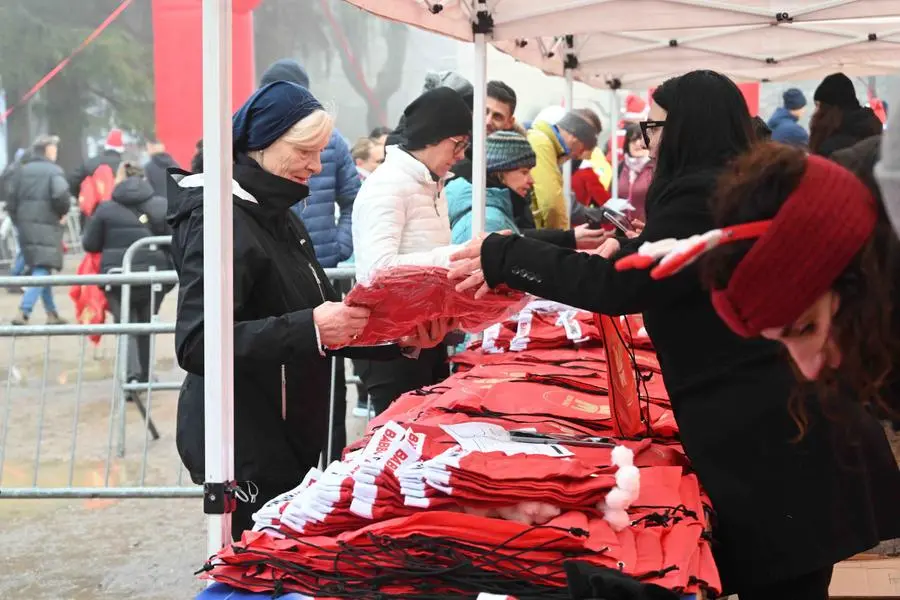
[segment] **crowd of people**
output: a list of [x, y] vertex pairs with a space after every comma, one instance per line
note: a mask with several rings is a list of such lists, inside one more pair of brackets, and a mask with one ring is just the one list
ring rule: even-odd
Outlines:
[[[235, 538], [252, 524], [251, 515], [269, 499], [294, 487], [324, 451], [335, 457], [346, 444], [343, 420], [347, 390], [337, 385], [333, 422], [328, 419], [332, 356], [342, 382], [344, 358], [352, 359], [362, 382], [359, 399], [379, 413], [406, 392], [438, 383], [448, 375], [447, 349], [457, 324], [451, 319], [432, 319], [392, 346], [354, 347], [371, 313], [340, 301], [347, 288], [329, 281], [323, 269], [349, 263], [363, 285], [382, 269], [406, 265], [444, 267], [460, 291], [506, 287], [604, 315], [642, 314], [656, 351], [687, 454], [714, 506], [715, 559], [726, 589], [745, 599], [827, 599], [834, 563], [900, 535], [900, 473], [879, 419], [898, 418], [900, 315], [893, 304], [900, 275], [900, 244], [888, 218], [900, 214], [897, 137], [882, 142], [883, 123], [859, 102], [852, 81], [840, 72], [826, 78], [816, 90], [809, 134], [799, 123], [808, 101], [800, 90], [789, 88], [768, 123], [753, 119], [743, 96], [731, 79], [711, 71], [695, 71], [666, 81], [619, 123], [621, 146], [598, 147], [602, 121], [590, 108], [547, 111], [523, 127], [515, 120], [517, 93], [499, 80], [487, 85], [485, 230], [473, 237], [472, 84], [454, 72], [432, 74], [393, 130], [379, 129], [349, 146], [313, 93], [305, 69], [286, 59], [266, 70], [259, 88], [233, 117], [235, 468], [237, 481], [254, 483], [247, 502], [239, 502], [232, 521]], [[109, 202], [93, 210], [84, 230], [84, 249], [101, 253], [104, 272], [121, 265], [121, 251], [143, 235], [172, 231], [172, 252], [144, 255], [146, 265], [174, 266], [180, 276], [176, 344], [178, 362], [187, 372], [178, 407], [178, 450], [195, 483], [203, 483], [203, 203], [202, 144], [190, 170], [173, 169], [158, 145], [145, 170], [119, 160], [113, 133], [105, 151], [68, 180], [54, 162], [57, 139], [42, 137], [4, 184], [27, 267], [34, 275], [62, 268], [60, 220], [85, 180], [106, 165], [116, 174]], [[721, 230], [719, 247], [668, 277], [649, 270], [620, 268], [619, 260], [646, 255], [674, 240], [687, 241]], [[600, 227], [586, 212], [607, 202], [613, 177], [629, 224], [628, 233]], [[28, 290], [17, 322], [26, 323], [39, 293]], [[573, 197], [564, 196], [563, 164], [573, 161]], [[134, 377], [146, 377], [146, 352], [138, 349]], [[617, 174], [609, 171], [609, 152], [622, 151]], [[59, 318], [50, 295], [43, 296], [48, 313]], [[335, 432], [332, 448], [325, 448], [329, 425]]]

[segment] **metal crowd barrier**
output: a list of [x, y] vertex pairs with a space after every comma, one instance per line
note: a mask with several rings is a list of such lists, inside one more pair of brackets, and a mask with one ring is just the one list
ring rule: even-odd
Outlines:
[[[15, 232], [4, 205], [0, 205], [0, 265], [7, 271], [11, 270], [14, 264], [18, 249]], [[74, 201], [65, 219], [63, 240], [67, 254], [81, 254], [83, 250], [81, 243], [82, 236], [81, 223], [81, 213]]]
[[[170, 243], [168, 236], [143, 239], [126, 251], [122, 272], [99, 275], [56, 275], [36, 277], [0, 277], [0, 287], [61, 287], [78, 285], [121, 286], [121, 322], [98, 325], [0, 325], [0, 340], [10, 339], [5, 362], [3, 347], [0, 343], [0, 374], [6, 365], [6, 379], [0, 386], [0, 498], [149, 498], [202, 497], [202, 488], [191, 483], [174, 449], [174, 393], [181, 388], [181, 377], [155, 382], [157, 335], [174, 335], [175, 323], [161, 322], [154, 309], [149, 323], [131, 323], [132, 286], [151, 287], [151, 307], [161, 286], [177, 285], [177, 274], [173, 271], [131, 271], [136, 251]], [[88, 337], [97, 335], [115, 338], [111, 375], [102, 375], [100, 381], [92, 381], [86, 372]], [[126, 380], [129, 355], [128, 335], [150, 335], [150, 363], [147, 383], [132, 383]], [[329, 461], [335, 405], [337, 359], [332, 359], [328, 444], [321, 459]], [[157, 430], [153, 418], [154, 394], [170, 393], [155, 415], [166, 414], [160, 445], [152, 442]], [[77, 338], [77, 364], [74, 385], [70, 382], [66, 365], [74, 356], [68, 339]], [[353, 278], [353, 269], [327, 269], [326, 273], [333, 281]], [[126, 455], [127, 444], [137, 442], [133, 427], [140, 426], [141, 453]], [[40, 365], [40, 379], [36, 384], [22, 372], [31, 370], [29, 360]], [[140, 411], [140, 419], [129, 418], [129, 403]], [[357, 377], [347, 377], [347, 386], [360, 382]], [[105, 427], [100, 413], [108, 411]]]

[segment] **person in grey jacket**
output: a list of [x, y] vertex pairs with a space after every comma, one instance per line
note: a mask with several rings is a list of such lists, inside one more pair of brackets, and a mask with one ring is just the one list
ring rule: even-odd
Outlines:
[[[57, 136], [40, 136], [33, 145], [32, 151], [7, 181], [7, 210], [19, 234], [19, 244], [27, 267], [31, 275], [40, 276], [61, 270], [63, 265], [63, 221], [71, 207], [71, 197], [64, 171], [56, 163], [59, 140]], [[21, 302], [19, 313], [12, 323], [16, 325], [27, 325], [38, 298], [42, 299], [47, 316], [47, 324], [66, 324], [59, 316], [50, 287], [31, 287], [26, 290]]]

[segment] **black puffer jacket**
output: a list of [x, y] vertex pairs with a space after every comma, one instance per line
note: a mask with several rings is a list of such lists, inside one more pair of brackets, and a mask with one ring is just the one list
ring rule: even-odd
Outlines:
[[163, 198], [167, 198], [167, 170], [171, 168], [178, 168], [178, 164], [170, 154], [162, 152], [152, 155], [144, 167], [145, 174], [148, 181], [152, 187], [155, 194]]
[[840, 127], [812, 150], [814, 154], [829, 157], [835, 152], [851, 146], [865, 139], [882, 132], [884, 126], [872, 110], [868, 106], [844, 111]]
[[57, 165], [45, 157], [32, 155], [27, 158], [10, 176], [7, 182], [8, 192], [6, 209], [18, 231], [19, 241], [26, 263], [30, 267], [42, 267], [53, 270], [61, 270], [63, 265], [63, 226], [60, 221], [70, 210], [71, 198], [63, 170]]
[[91, 158], [81, 167], [75, 170], [69, 178], [69, 183], [71, 194], [77, 198], [80, 192], [80, 188], [82, 183], [87, 177], [92, 176], [97, 169], [102, 164], [109, 165], [114, 175], [115, 175], [122, 160], [122, 156], [119, 152], [112, 150], [106, 150]]
[[[789, 415], [788, 400], [799, 386], [782, 349], [774, 341], [740, 339], [718, 318], [695, 265], [668, 279], [654, 280], [646, 270], [617, 272], [613, 263], [598, 256], [561, 249], [521, 237], [491, 234], [484, 242], [481, 255], [485, 280], [609, 316], [642, 312], [655, 347], [685, 449], [718, 517], [713, 533], [716, 559], [725, 586], [733, 593], [745, 587], [772, 584], [821, 569], [875, 546], [879, 541], [900, 536], [900, 474], [880, 424], [858, 406], [854, 397], [835, 399], [826, 418], [815, 395], [805, 403], [810, 422], [804, 437], [797, 442], [798, 428]], [[670, 238], [682, 239], [714, 228], [708, 202], [719, 171], [693, 173], [651, 189], [647, 224], [640, 237], [623, 246], [622, 255], [635, 252], [642, 243]]]
[[[293, 485], [316, 463], [327, 438], [331, 360], [319, 351], [312, 310], [325, 301], [341, 300], [316, 259], [310, 238], [301, 220], [289, 208], [308, 195], [307, 187], [265, 172], [250, 159], [241, 155], [234, 167], [233, 210], [234, 388], [235, 473], [238, 480]], [[178, 362], [188, 373], [180, 393], [176, 441], [180, 455], [194, 482], [203, 482], [204, 462], [204, 421], [203, 176], [180, 172], [171, 180], [169, 195], [169, 221], [174, 231], [172, 252], [179, 279], [179, 298], [175, 342]], [[353, 358], [392, 359], [402, 356], [396, 345], [346, 350], [340, 354]]]
[[[101, 268], [102, 273], [122, 267], [124, 255], [128, 248], [137, 241], [150, 236], [167, 235], [170, 231], [166, 223], [166, 201], [155, 194], [149, 182], [145, 178], [132, 177], [121, 182], [114, 188], [112, 200], [100, 204], [88, 222], [83, 234], [82, 244], [85, 251], [102, 253]], [[170, 270], [172, 266], [167, 252], [162, 249], [152, 250], [148, 248], [137, 251], [132, 266], [133, 271], [145, 271], [152, 267], [158, 270]]]

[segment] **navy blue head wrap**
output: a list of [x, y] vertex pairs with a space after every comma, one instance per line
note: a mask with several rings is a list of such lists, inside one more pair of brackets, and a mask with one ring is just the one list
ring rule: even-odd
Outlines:
[[235, 152], [245, 152], [267, 148], [298, 122], [314, 112], [323, 108], [317, 99], [306, 89], [296, 84], [285, 81], [276, 81], [259, 88], [233, 116], [233, 147]]

